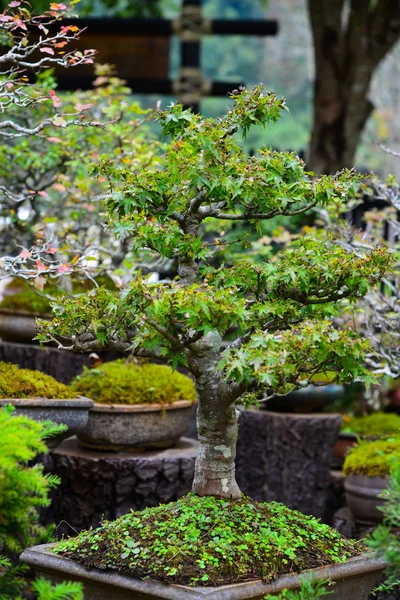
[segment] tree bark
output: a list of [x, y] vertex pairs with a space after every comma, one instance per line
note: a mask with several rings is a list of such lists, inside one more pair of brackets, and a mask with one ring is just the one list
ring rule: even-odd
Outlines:
[[221, 342], [221, 337], [216, 333], [209, 333], [194, 345], [195, 358], [192, 359], [191, 370], [195, 377], [198, 400], [197, 415], [197, 425], [199, 445], [199, 452], [196, 460], [193, 487], [193, 492], [201, 496], [215, 496], [233, 499], [241, 499], [241, 492], [235, 480], [235, 467], [236, 447], [238, 435], [238, 420], [239, 414], [234, 405], [237, 394], [233, 393], [234, 388], [229, 386], [224, 382], [221, 374], [217, 367]]
[[199, 443], [199, 453], [196, 460], [193, 487], [193, 492], [201, 496], [211, 495], [233, 499], [240, 499], [241, 493], [235, 478], [235, 468], [236, 446], [238, 434], [238, 417], [239, 413], [234, 406], [230, 405], [223, 407], [218, 398], [218, 393], [214, 394], [200, 395], [197, 411], [197, 423]]
[[308, 163], [309, 168], [318, 173], [333, 173], [346, 167], [351, 169], [355, 163], [355, 155], [363, 129], [373, 109], [373, 105], [368, 98], [368, 91], [372, 77], [379, 63], [400, 37], [400, 0], [379, 0], [375, 3], [357, 0], [308, 0], [308, 5], [314, 44], [315, 68], [316, 72], [314, 86], [314, 121]]

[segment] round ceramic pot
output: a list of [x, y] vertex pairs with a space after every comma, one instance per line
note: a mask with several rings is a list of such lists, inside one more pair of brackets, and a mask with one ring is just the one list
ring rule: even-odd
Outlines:
[[0, 338], [6, 341], [23, 342], [31, 342], [36, 335], [36, 317], [46, 318], [44, 315], [36, 315], [29, 312], [0, 308]]
[[118, 404], [95, 404], [89, 413], [89, 419], [86, 427], [77, 434], [80, 445], [97, 450], [122, 451], [131, 451], [155, 448], [168, 448], [175, 445], [187, 427], [193, 403], [185, 400], [180, 400], [169, 405], [153, 404], [124, 405]]
[[350, 448], [356, 444], [358, 438], [355, 434], [349, 433], [342, 433], [342, 431], [339, 435], [334, 447], [333, 451], [332, 468], [337, 469], [341, 469], [343, 465], [346, 456]]
[[71, 399], [49, 399], [45, 398], [5, 399], [0, 399], [0, 407], [11, 404], [16, 408], [15, 415], [23, 415], [37, 421], [50, 420], [57, 424], [67, 424], [68, 430], [53, 437], [49, 438], [46, 442], [47, 446], [51, 450], [58, 446], [62, 440], [77, 433], [87, 425], [89, 414], [89, 410], [94, 404], [92, 400], [82, 397]]
[[311, 384], [305, 388], [294, 391], [282, 397], [276, 397], [262, 404], [262, 407], [267, 410], [276, 412], [305, 413], [321, 412], [325, 410], [334, 402], [344, 395], [344, 386], [336, 384], [332, 384], [324, 386], [315, 386]]
[[355, 475], [351, 474], [346, 479], [344, 484], [346, 493], [346, 498], [348, 506], [356, 522], [368, 525], [372, 525], [383, 521], [383, 514], [378, 507], [384, 503], [384, 499], [378, 497], [387, 486], [388, 477], [370, 477], [366, 475]]

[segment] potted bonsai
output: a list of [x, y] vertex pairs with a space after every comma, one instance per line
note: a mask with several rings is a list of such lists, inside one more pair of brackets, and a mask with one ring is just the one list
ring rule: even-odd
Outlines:
[[368, 441], [361, 441], [351, 449], [345, 460], [343, 469], [346, 476], [345, 485], [347, 503], [354, 518], [357, 522], [365, 524], [374, 524], [382, 521], [383, 513], [379, 508], [382, 504], [383, 500], [380, 496], [387, 486], [391, 461], [400, 461], [400, 437]]
[[[370, 344], [353, 331], [336, 329], [330, 321], [341, 299], [357, 299], [391, 269], [392, 256], [385, 248], [352, 252], [330, 239], [325, 244], [308, 237], [295, 241], [272, 261], [257, 264], [244, 258], [230, 267], [212, 267], [213, 249], [223, 244], [223, 224], [230, 221], [258, 222], [279, 215], [296, 215], [320, 204], [339, 203], [356, 193], [359, 179], [352, 170], [318, 179], [305, 172], [303, 162], [292, 153], [281, 153], [266, 149], [253, 158], [244, 154], [235, 134], [246, 133], [252, 124], [263, 125], [276, 120], [286, 104], [260, 87], [233, 93], [234, 107], [219, 119], [204, 119], [175, 104], [159, 115], [166, 135], [172, 135], [164, 171], [149, 168], [137, 171], [115, 168], [109, 159], [99, 168], [110, 184], [106, 200], [111, 223], [117, 235], [133, 234], [137, 252], [160, 254], [178, 262], [178, 279], [156, 282], [137, 273], [130, 287], [122, 293], [99, 288], [79, 298], [66, 300], [54, 311], [55, 319], [37, 324], [41, 341], [58, 340], [60, 348], [78, 351], [96, 351], [107, 347], [122, 350], [133, 356], [166, 359], [174, 366], [185, 365], [194, 377], [198, 401], [197, 416], [199, 443], [192, 494], [176, 503], [126, 515], [96, 531], [86, 532], [58, 547], [64, 557], [55, 556], [49, 548], [30, 549], [22, 558], [50, 576], [84, 580], [86, 598], [167, 598], [259, 598], [288, 586], [288, 580], [270, 581], [286, 573], [324, 565], [323, 574], [339, 579], [335, 597], [344, 598], [347, 576], [362, 578], [354, 598], [365, 598], [384, 562], [361, 558], [346, 560], [359, 550], [313, 519], [273, 504], [259, 504], [243, 498], [235, 479], [234, 465], [238, 424], [236, 403], [255, 402], [261, 396], [279, 396], [307, 386], [317, 373], [336, 372], [335, 382], [347, 384], [362, 378], [368, 386], [372, 378], [363, 361]], [[203, 240], [206, 219], [221, 224], [220, 235], [211, 243]], [[225, 335], [235, 327], [238, 335], [225, 349], [220, 348]], [[290, 574], [290, 585], [299, 587], [297, 574]], [[180, 587], [181, 583], [197, 586], [195, 590]], [[140, 579], [149, 576], [160, 581], [150, 582]]]
[[65, 276], [62, 282], [58, 281], [50, 285], [46, 286], [46, 293], [37, 290], [25, 280], [17, 278], [13, 280], [5, 287], [4, 296], [0, 303], [0, 338], [6, 341], [25, 342], [33, 342], [36, 336], [36, 318], [50, 318], [51, 308], [51, 302], [62, 297], [67, 293], [74, 295], [79, 295], [91, 289], [96, 285], [103, 285], [112, 290], [116, 289], [115, 283], [106, 275], [96, 277], [93, 281], [86, 279], [80, 280], [76, 278]]
[[36, 326], [35, 321], [36, 317], [47, 318], [51, 312], [50, 303], [47, 297], [38, 295], [32, 287], [24, 280], [20, 281], [16, 280], [7, 285], [3, 299], [0, 302], [0, 338], [6, 341], [27, 342], [32, 342], [36, 334]]
[[11, 363], [0, 362], [0, 407], [10, 404], [14, 406], [17, 415], [23, 415], [37, 421], [51, 420], [54, 424], [65, 424], [66, 428], [48, 440], [49, 448], [55, 448], [65, 438], [77, 433], [87, 423], [89, 409], [94, 405], [92, 400], [78, 396], [67, 386], [58, 382], [52, 377], [37, 371], [32, 371], [28, 369], [22, 369]]
[[346, 454], [356, 443], [358, 438], [365, 439], [369, 439], [385, 437], [389, 437], [393, 435], [400, 435], [400, 416], [392, 413], [385, 413], [381, 411], [377, 411], [368, 415], [347, 417], [349, 416], [344, 415], [339, 436], [334, 448], [334, 458], [336, 467], [342, 467]]
[[89, 412], [89, 419], [87, 425], [77, 433], [79, 442], [82, 446], [100, 450], [122, 451], [147, 448], [166, 448], [174, 446], [186, 428], [191, 412], [192, 405], [196, 398], [195, 388], [191, 379], [173, 370], [169, 366], [146, 363], [136, 364], [122, 359], [105, 363], [91, 370], [87, 369], [71, 383], [71, 388], [74, 393], [92, 398], [95, 403]]

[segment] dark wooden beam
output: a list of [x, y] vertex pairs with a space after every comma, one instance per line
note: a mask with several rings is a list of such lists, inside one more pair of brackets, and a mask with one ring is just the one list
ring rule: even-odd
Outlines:
[[[167, 37], [173, 35], [176, 30], [174, 25], [175, 21], [163, 19], [145, 19], [104, 17], [92, 17], [90, 18], [69, 19], [57, 21], [57, 23], [49, 26], [49, 31], [59, 29], [61, 25], [67, 25], [72, 24], [77, 25], [82, 29], [87, 29], [88, 33], [98, 35], [117, 34], [123, 36], [131, 36], [131, 35], [156, 37], [161, 36]], [[206, 21], [207, 26], [202, 35], [214, 34], [223, 35], [237, 35], [274, 36], [278, 33], [278, 22], [274, 20], [213, 20], [211, 21]]]
[[[150, 94], [171, 95], [175, 94], [173, 81], [168, 79], [132, 78], [126, 78], [125, 80], [128, 87], [131, 88], [134, 94]], [[92, 89], [93, 85], [93, 78], [83, 76], [63, 75], [58, 78], [58, 84], [57, 89], [61, 91], [78, 90], [76, 89], [85, 90]], [[242, 82], [228, 82], [210, 81], [210, 96], [226, 97], [230, 92], [245, 84]]]

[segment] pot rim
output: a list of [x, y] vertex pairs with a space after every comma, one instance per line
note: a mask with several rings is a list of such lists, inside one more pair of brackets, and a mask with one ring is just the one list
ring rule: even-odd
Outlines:
[[389, 473], [384, 476], [380, 475], [374, 476], [370, 476], [363, 473], [349, 473], [345, 479], [345, 486], [351, 484], [355, 480], [360, 482], [361, 485], [363, 481], [364, 483], [371, 482], [372, 480], [376, 481], [378, 480], [387, 484], [389, 480]]
[[27, 563], [34, 568], [41, 567], [49, 574], [53, 572], [58, 573], [62, 572], [65, 579], [71, 576], [80, 581], [89, 581], [100, 584], [106, 584], [129, 591], [143, 592], [166, 599], [176, 600], [178, 593], [181, 598], [185, 597], [202, 598], [213, 600], [231, 598], [238, 600], [258, 597], [263, 594], [280, 592], [283, 588], [294, 589], [298, 588], [300, 583], [300, 575], [309, 572], [315, 573], [317, 577], [336, 580], [376, 572], [381, 572], [387, 565], [386, 561], [376, 558], [370, 553], [366, 553], [348, 560], [343, 563], [306, 570], [299, 574], [287, 574], [268, 584], [258, 580], [236, 584], [228, 584], [216, 587], [192, 587], [175, 584], [166, 584], [152, 579], [142, 580], [129, 575], [110, 570], [104, 571], [97, 569], [88, 570], [76, 561], [54, 554], [49, 550], [57, 544], [53, 543], [27, 548], [20, 556], [20, 560]]
[[83, 396], [79, 396], [69, 399], [59, 399], [39, 397], [23, 398], [0, 398], [0, 407], [9, 404], [11, 404], [17, 407], [38, 408], [66, 408], [89, 409], [93, 407], [94, 401]]
[[342, 414], [338, 412], [311, 412], [303, 413], [287, 412], [283, 412], [266, 409], [261, 412], [266, 413], [270, 413], [275, 415], [279, 415], [283, 418], [285, 417], [308, 418], [312, 417], [313, 418], [324, 418], [322, 419], [337, 418], [338, 416], [342, 417]]
[[94, 403], [91, 412], [122, 413], [149, 412], [158, 412], [166, 410], [175, 410], [183, 408], [187, 408], [196, 404], [196, 401], [182, 400], [177, 400], [170, 404], [154, 403], [146, 403], [129, 405], [125, 404], [119, 404], [115, 403], [111, 404]]
[[51, 315], [47, 313], [31, 312], [25, 310], [13, 309], [6, 308], [0, 307], [0, 314], [2, 313], [8, 316], [21, 317], [26, 318], [30, 318], [34, 319], [39, 318], [52, 319]]

